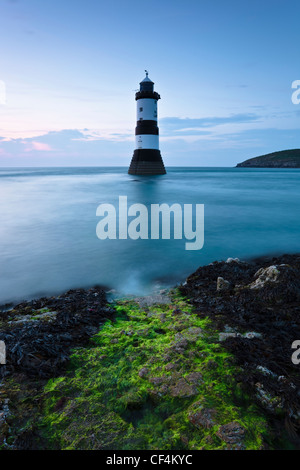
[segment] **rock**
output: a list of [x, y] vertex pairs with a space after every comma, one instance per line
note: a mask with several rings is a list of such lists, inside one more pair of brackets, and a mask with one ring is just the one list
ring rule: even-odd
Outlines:
[[71, 290], [58, 297], [44, 298], [20, 303], [11, 310], [6, 321], [1, 321], [0, 340], [5, 342], [7, 355], [6, 375], [16, 372], [21, 372], [31, 377], [49, 378], [58, 375], [66, 365], [72, 349], [89, 343], [89, 338], [95, 334], [106, 320], [114, 317], [115, 311], [107, 307], [105, 291], [99, 287], [86, 290], [82, 289]]
[[225, 341], [229, 338], [234, 337], [234, 338], [238, 336], [238, 334], [234, 332], [224, 333], [226, 332], [224, 332], [219, 334], [219, 341]]
[[192, 372], [184, 377], [186, 381], [192, 384], [198, 385], [204, 383], [202, 375], [200, 372]]
[[165, 289], [164, 293], [160, 292], [161, 293], [155, 293], [151, 295], [142, 297], [136, 297], [135, 300], [139, 305], [142, 308], [150, 307], [155, 304], [160, 305], [165, 305], [170, 304], [171, 300], [167, 294], [167, 292]]
[[136, 333], [138, 336], [148, 336], [149, 332], [149, 328], [145, 328], [146, 329], [137, 330]]
[[265, 367], [259, 365], [258, 367], [257, 365], [257, 370], [259, 370], [263, 375], [273, 377], [271, 378], [276, 378], [278, 377], [277, 374], [273, 373], [272, 371]]
[[256, 396], [260, 403], [269, 411], [274, 413], [278, 410], [282, 409], [282, 399], [278, 396], [274, 396], [267, 392], [262, 384], [258, 382], [258, 383], [255, 384], [256, 392], [257, 390]]
[[187, 383], [185, 379], [181, 378], [175, 385], [169, 387], [169, 392], [172, 397], [175, 397], [186, 398], [194, 396], [198, 394], [198, 390], [196, 386], [192, 384]]
[[187, 348], [189, 345], [189, 344], [188, 340], [181, 335], [181, 333], [177, 333], [175, 336], [175, 340], [171, 343], [170, 349], [175, 352], [182, 354]]
[[[239, 263], [231, 262], [216, 262], [200, 267], [188, 277], [185, 286], [180, 287], [181, 294], [190, 300], [201, 316], [207, 315], [220, 333], [221, 344], [233, 357], [235, 362], [242, 367], [238, 381], [246, 387], [250, 397], [273, 415], [273, 419], [277, 429], [285, 430], [285, 418], [293, 409], [292, 424], [299, 430], [299, 420], [293, 410], [300, 410], [300, 392], [299, 371], [291, 361], [291, 346], [296, 338], [300, 338], [300, 255], [281, 255], [262, 257]], [[227, 292], [216, 293], [216, 281], [219, 275], [230, 282], [233, 289]], [[257, 370], [258, 365], [276, 374], [277, 378], [261, 370]], [[209, 366], [204, 363], [203, 371]]]
[[252, 289], [259, 289], [265, 286], [266, 283], [273, 282], [277, 282], [280, 274], [278, 267], [274, 265], [275, 266], [270, 266], [266, 268], [262, 268], [257, 271], [253, 277], [257, 279], [252, 283], [248, 286]]
[[243, 338], [252, 339], [256, 338], [260, 339], [262, 338], [262, 334], [255, 332], [247, 332], [241, 336], [245, 337]]
[[173, 310], [172, 315], [172, 316], [181, 315], [182, 313], [182, 311], [177, 307]]
[[228, 258], [225, 262], [227, 264], [236, 263], [240, 263], [242, 262], [238, 259], [240, 258]]
[[190, 327], [188, 328], [183, 330], [181, 333], [183, 337], [184, 338], [188, 341], [192, 343], [197, 341], [203, 334], [203, 330], [199, 327]]
[[55, 312], [47, 312], [39, 314], [32, 314], [32, 316], [30, 316], [30, 314], [17, 317], [12, 321], [9, 321], [8, 324], [20, 324], [28, 322], [34, 322], [42, 320], [47, 321], [52, 321], [56, 320], [57, 312], [53, 311]]
[[179, 367], [176, 364], [172, 363], [168, 363], [167, 365], [166, 363], [165, 370], [168, 371], [175, 370]]
[[[201, 405], [200, 405], [198, 410], [193, 411], [189, 413], [188, 418], [191, 424], [198, 428], [205, 428], [207, 429], [211, 428], [216, 424], [215, 419], [216, 414], [217, 414], [216, 410], [209, 408], [205, 408]], [[193, 407], [195, 408], [195, 403]]]
[[245, 436], [245, 429], [237, 422], [232, 422], [225, 425], [220, 426], [216, 434], [220, 439], [236, 449], [242, 450], [244, 447], [243, 443]]
[[226, 291], [230, 289], [230, 282], [226, 280], [222, 277], [218, 277], [217, 282], [217, 291]]
[[164, 313], [162, 313], [159, 318], [161, 319], [159, 320], [163, 323], [167, 322], [166, 321], [166, 314]]
[[143, 367], [139, 372], [138, 374], [140, 378], [142, 378], [146, 377], [149, 373], [149, 369], [145, 367]]
[[166, 378], [165, 376], [160, 376], [158, 377], [151, 377], [149, 380], [149, 382], [156, 386], [162, 385], [165, 382]]

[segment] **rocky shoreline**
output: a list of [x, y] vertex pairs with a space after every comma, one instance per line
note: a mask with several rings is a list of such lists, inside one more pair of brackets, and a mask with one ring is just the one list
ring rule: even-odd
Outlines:
[[[299, 448], [300, 400], [300, 365], [292, 364], [292, 343], [300, 338], [300, 255], [285, 255], [246, 262], [235, 259], [212, 263], [197, 270], [177, 289], [147, 297], [108, 303], [104, 290], [100, 288], [72, 290], [61, 296], [24, 302], [5, 312], [0, 312], [0, 340], [5, 341], [7, 349], [7, 364], [0, 366], [1, 379], [0, 396], [0, 447], [7, 449], [85, 448], [90, 449], [159, 448], [162, 432], [165, 436], [165, 449], [206, 449]], [[82, 421], [91, 420], [89, 431]]]
[[236, 167], [255, 168], [300, 168], [300, 149], [290, 149], [292, 150], [287, 150], [275, 152], [257, 157], [251, 158], [243, 162], [236, 165]]
[[220, 336], [225, 348], [233, 354], [237, 363], [242, 367], [239, 379], [247, 392], [257, 400], [269, 416], [275, 430], [280, 434], [282, 426], [286, 428], [292, 438], [299, 443], [300, 407], [300, 365], [294, 365], [291, 359], [292, 353], [291, 344], [300, 337], [300, 255], [286, 255], [278, 257], [258, 259], [248, 263], [233, 259], [200, 268], [188, 278], [181, 291], [189, 297], [199, 314], [210, 317], [218, 329], [223, 332]]
[[0, 340], [5, 341], [7, 352], [7, 365], [0, 367], [0, 374], [5, 377], [15, 373], [23, 373], [30, 377], [48, 378], [58, 375], [64, 368], [69, 357], [71, 348], [86, 345], [91, 337], [98, 332], [99, 328], [109, 319], [113, 318], [114, 312], [107, 303], [106, 296], [102, 288], [98, 287], [87, 290], [81, 289], [69, 291], [57, 297], [39, 299], [20, 303], [9, 311], [0, 313]]

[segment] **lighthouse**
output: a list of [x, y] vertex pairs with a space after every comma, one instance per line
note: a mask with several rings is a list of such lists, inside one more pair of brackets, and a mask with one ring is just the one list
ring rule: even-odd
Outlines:
[[135, 148], [128, 173], [132, 175], [155, 175], [166, 174], [166, 172], [159, 148], [159, 131], [157, 123], [157, 105], [160, 95], [154, 91], [154, 84], [148, 76], [148, 72], [146, 71], [146, 77], [140, 83], [140, 90], [136, 93], [135, 97], [137, 104], [137, 124], [135, 132]]

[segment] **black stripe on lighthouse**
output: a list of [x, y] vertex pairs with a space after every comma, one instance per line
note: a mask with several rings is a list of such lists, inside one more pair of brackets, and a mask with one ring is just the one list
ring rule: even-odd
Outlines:
[[157, 122], [153, 120], [142, 120], [144, 121], [139, 121], [137, 122], [137, 126], [135, 130], [135, 135], [147, 134], [158, 135], [159, 135], [159, 130], [157, 126]]

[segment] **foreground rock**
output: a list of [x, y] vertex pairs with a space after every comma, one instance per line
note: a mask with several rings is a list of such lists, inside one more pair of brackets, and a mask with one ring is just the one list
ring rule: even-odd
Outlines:
[[219, 339], [229, 352], [234, 354], [237, 364], [243, 367], [237, 380], [243, 384], [244, 389], [254, 397], [270, 416], [274, 428], [280, 435], [280, 429], [285, 427], [291, 437], [299, 443], [297, 434], [300, 424], [300, 365], [294, 365], [291, 359], [293, 351], [291, 347], [293, 342], [300, 339], [300, 256], [287, 255], [270, 259], [266, 258], [247, 263], [236, 260], [224, 262], [216, 262], [200, 268], [188, 278], [186, 283], [181, 288], [181, 292], [188, 297], [196, 308], [200, 316], [209, 316], [221, 332]]
[[231, 258], [224, 262], [215, 262], [200, 268], [178, 289], [143, 298], [119, 300], [107, 306], [104, 292], [100, 288], [70, 291], [62, 296], [22, 303], [10, 311], [1, 313], [0, 338], [7, 346], [7, 365], [0, 367], [3, 377], [0, 389], [0, 449], [85, 449], [89, 450], [188, 449], [254, 449], [299, 447], [300, 390], [299, 367], [291, 362], [291, 344], [300, 338], [300, 256], [288, 256], [257, 260], [250, 263]]
[[[140, 450], [199, 449], [259, 449], [265, 447], [263, 436], [268, 434], [268, 424], [259, 409], [246, 396], [239, 405], [236, 400], [235, 368], [231, 357], [218, 342], [218, 335], [209, 321], [199, 317], [191, 306], [177, 291], [169, 291], [169, 302], [153, 303], [151, 299], [124, 300], [114, 303], [115, 316], [113, 321], [107, 321], [92, 338], [88, 346], [74, 349], [67, 369], [47, 380], [28, 377], [27, 362], [20, 362], [19, 371], [6, 377], [0, 390], [0, 406], [3, 410], [3, 421], [0, 425], [0, 448], [13, 449]], [[54, 311], [58, 313], [50, 317], [49, 328], [59, 317], [59, 305], [52, 305]], [[89, 304], [96, 292], [77, 293]], [[21, 308], [14, 320], [24, 313]], [[19, 323], [14, 327], [21, 328]]]
[[19, 304], [7, 312], [0, 312], [0, 341], [5, 341], [7, 354], [7, 365], [0, 367], [0, 375], [5, 376], [20, 372], [31, 377], [47, 378], [57, 375], [67, 363], [71, 348], [85, 345], [91, 336], [98, 332], [99, 328], [108, 318], [112, 318], [114, 311], [107, 306], [105, 292], [100, 288], [95, 288], [88, 290], [72, 290], [61, 296], [30, 301]]

